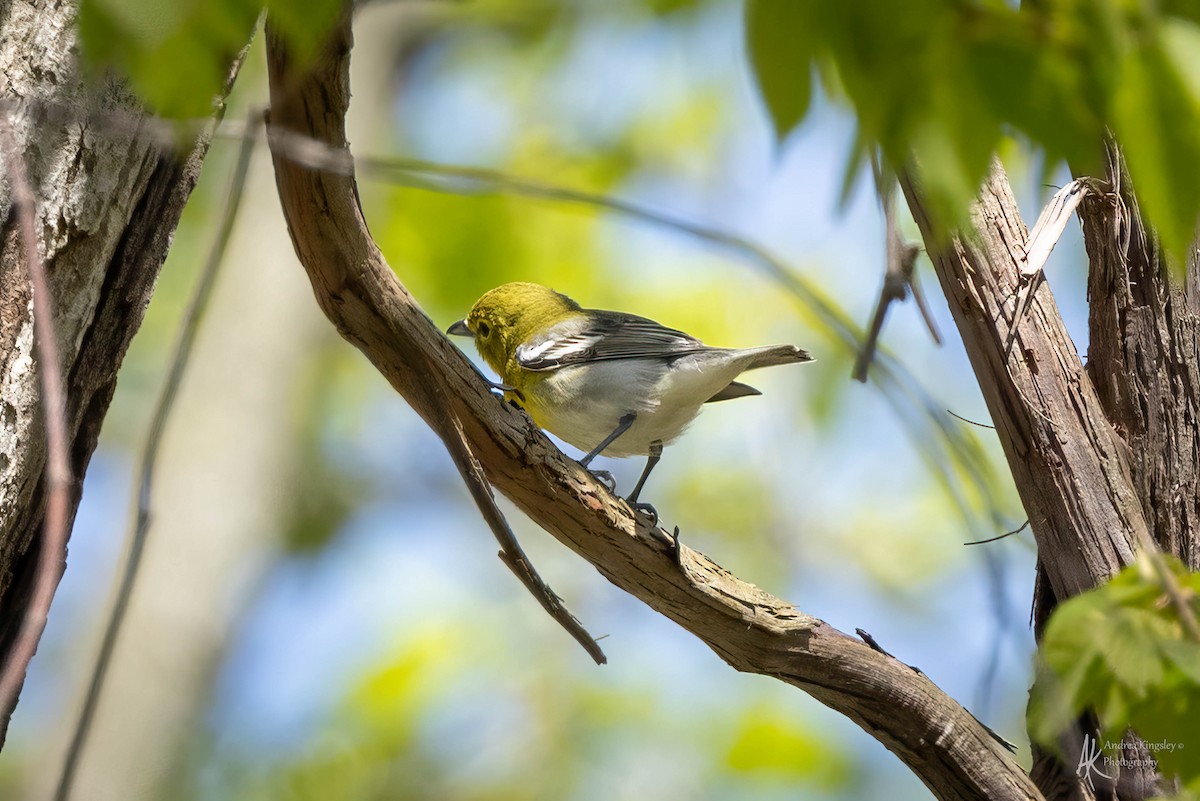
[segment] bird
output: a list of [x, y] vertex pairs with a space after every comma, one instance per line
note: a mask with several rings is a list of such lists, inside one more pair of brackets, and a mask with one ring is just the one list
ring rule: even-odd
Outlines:
[[[623, 312], [585, 308], [566, 295], [534, 282], [511, 282], [488, 291], [476, 301], [465, 318], [450, 325], [447, 334], [472, 338], [481, 357], [502, 381], [491, 385], [529, 414], [535, 424], [587, 454], [579, 461], [586, 469], [598, 454], [615, 457], [646, 456], [648, 461], [627, 500], [632, 507], [658, 516], [653, 506], [637, 501], [648, 477], [661, 458], [664, 447], [677, 439], [708, 403], [762, 394], [757, 389], [734, 380], [748, 370], [815, 360], [808, 352], [791, 344], [743, 348], [712, 348], [693, 336], [641, 316]], [[607, 471], [594, 471], [600, 477], [612, 481]]]

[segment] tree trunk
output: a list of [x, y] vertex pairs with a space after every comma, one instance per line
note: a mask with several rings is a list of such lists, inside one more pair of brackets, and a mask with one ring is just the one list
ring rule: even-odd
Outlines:
[[1163, 254], [1141, 218], [1136, 198], [1118, 148], [1111, 143], [1108, 179], [1113, 195], [1102, 197], [1089, 195], [1081, 206], [1084, 240], [1089, 256], [1089, 345], [1087, 370], [1110, 421], [1128, 449], [1133, 485], [1161, 550], [1179, 557], [1191, 570], [1200, 570], [1200, 267], [1197, 263], [1198, 246], [1193, 245], [1182, 281], [1168, 270]]
[[[1132, 561], [1134, 547], [1151, 537], [1195, 571], [1200, 563], [1200, 284], [1193, 251], [1185, 281], [1175, 281], [1142, 219], [1117, 147], [1111, 143], [1107, 194], [1089, 193], [1079, 209], [1089, 258], [1090, 343], [1086, 369], [1067, 334], [1045, 280], [1025, 288], [1020, 277], [1027, 235], [1002, 169], [996, 164], [972, 213], [973, 235], [941, 245], [925, 217], [919, 183], [910, 175], [904, 179], [905, 193], [923, 234], [985, 397], [1037, 541], [1039, 558], [1034, 601], [1034, 630], [1038, 637], [1057, 603], [1102, 582]], [[1170, 790], [1152, 768], [1118, 770], [1111, 785], [1089, 788], [1070, 764], [1035, 746], [1032, 776], [1047, 799], [1144, 799]], [[1065, 735], [1064, 754], [1078, 754], [1085, 734], [1096, 737], [1096, 722], [1086, 714], [1075, 731]], [[1034, 291], [1028, 316], [1017, 325], [1013, 319], [1020, 292]], [[1143, 745], [1130, 735], [1125, 757], [1144, 760]], [[1011, 351], [1006, 348], [1013, 325], [1017, 328]]]
[[[150, 297], [183, 206], [195, 184], [207, 146], [205, 137], [178, 153], [160, 148], [138, 128], [139, 105], [126, 87], [110, 79], [85, 87], [77, 61], [76, 4], [49, 0], [0, 0], [0, 73], [4, 80], [3, 110], [25, 161], [37, 202], [37, 228], [51, 286], [51, 298], [65, 390], [71, 465], [74, 477], [72, 518], [79, 498], [80, 485], [114, 390], [117, 371]], [[47, 455], [33, 334], [31, 292], [7, 179], [0, 200], [0, 430], [0, 664], [6, 664], [28, 607], [39, 560], [46, 483], [43, 476]], [[1, 746], [12, 710], [0, 710]]]
[[[1190, 570], [1200, 570], [1200, 270], [1194, 245], [1183, 277], [1171, 274], [1159, 246], [1143, 219], [1118, 145], [1108, 141], [1107, 195], [1088, 194], [1079, 210], [1089, 262], [1089, 339], [1087, 372], [1114, 430], [1127, 446], [1132, 483], [1160, 549], [1179, 558]], [[1073, 764], [1064, 764], [1053, 754], [1035, 748], [1034, 776], [1049, 799], [1089, 798]], [[1131, 800], [1170, 792], [1153, 769], [1123, 768], [1115, 776], [1115, 784], [1098, 788], [1095, 797]], [[1034, 608], [1034, 630], [1039, 636], [1057, 603], [1039, 563], [1037, 599]], [[1121, 755], [1128, 764], [1148, 764], [1151, 754], [1134, 734], [1122, 738]], [[1084, 734], [1097, 738], [1098, 723], [1089, 714], [1081, 720], [1067, 753], [1078, 752]]]

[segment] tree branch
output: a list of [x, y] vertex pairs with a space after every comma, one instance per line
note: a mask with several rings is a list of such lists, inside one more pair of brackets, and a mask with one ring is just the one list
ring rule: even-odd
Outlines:
[[50, 289], [37, 235], [37, 201], [28, 178], [24, 154], [18, 149], [7, 120], [0, 120], [0, 156], [6, 163], [32, 298], [35, 338], [47, 453], [45, 475], [48, 497], [31, 599], [20, 623], [13, 646], [0, 665], [0, 721], [12, 716], [28, 668], [46, 625], [52, 600], [65, 567], [66, 549], [71, 513], [72, 475], [68, 454], [67, 428], [65, 419], [66, 401]]
[[865, 340], [859, 349], [852, 373], [852, 379], [866, 384], [884, 323], [892, 303], [905, 301], [910, 290], [921, 316], [935, 343], [941, 346], [942, 340], [927, 304], [916, 280], [915, 267], [920, 248], [913, 243], [902, 241], [895, 213], [896, 180], [889, 168], [886, 173], [879, 154], [874, 154], [870, 160], [876, 193], [884, 213], [885, 233], [885, 257], [883, 281]]
[[447, 410], [444, 401], [435, 403], [434, 408], [441, 408], [443, 415], [436, 428], [465, 482], [482, 515], [501, 547], [499, 557], [553, 618], [582, 646], [597, 664], [605, 664], [608, 660], [597, 642], [565, 605], [563, 601], [540, 576], [529, 560], [496, 503], [482, 466], [472, 450], [464, 434], [461, 421]]
[[[593, 564], [607, 579], [695, 634], [735, 669], [770, 676], [798, 687], [856, 722], [894, 752], [942, 799], [1040, 799], [1029, 778], [979, 722], [923, 676], [894, 659], [734, 577], [707, 558], [685, 547], [678, 565], [664, 532], [639, 523], [623, 500], [614, 497], [583, 468], [560, 453], [523, 415], [495, 399], [471, 363], [446, 339], [397, 280], [369, 235], [359, 204], [354, 177], [312, 171], [290, 160], [285, 149], [273, 146], [278, 188], [296, 251], [311, 280], [318, 303], [343, 336], [358, 347], [445, 442], [458, 435], [446, 429], [446, 412], [429, 404], [445, 402], [489, 480], [534, 521]], [[346, 13], [325, 55], [305, 73], [293, 62], [279, 38], [267, 30], [273, 125], [317, 138], [335, 148], [346, 148], [344, 117], [349, 97], [350, 19]]]

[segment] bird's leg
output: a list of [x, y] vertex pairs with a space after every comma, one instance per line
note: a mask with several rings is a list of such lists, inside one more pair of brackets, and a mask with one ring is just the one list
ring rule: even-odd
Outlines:
[[650, 445], [647, 463], [641, 475], [634, 488], [627, 499], [629, 503], [636, 504], [639, 495], [651, 471], [661, 458], [663, 447], [662, 440], [654, 440]]
[[620, 436], [627, 431], [636, 419], [636, 412], [629, 412], [620, 418], [617, 426], [612, 433], [607, 436], [594, 448], [581, 459], [579, 461], [580, 464], [587, 467], [591, 461]]
[[646, 465], [634, 488], [626, 500], [633, 509], [642, 511], [652, 516], [654, 525], [658, 524], [658, 513], [652, 505], [647, 503], [639, 503], [637, 499], [650, 473], [661, 458], [663, 447], [661, 440], [656, 440], [650, 443], [649, 453]]
[[[620, 418], [616, 429], [580, 460], [580, 464], [587, 467], [592, 460], [620, 436], [627, 431], [636, 419], [636, 412], [630, 412]], [[607, 486], [610, 492], [616, 492], [616, 481], [608, 470], [596, 470], [592, 472], [595, 477]]]

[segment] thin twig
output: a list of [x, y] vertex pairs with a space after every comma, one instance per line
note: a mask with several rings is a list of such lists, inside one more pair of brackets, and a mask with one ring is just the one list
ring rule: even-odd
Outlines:
[[852, 378], [864, 384], [867, 380], [868, 371], [874, 359], [878, 341], [886, 318], [892, 303], [905, 300], [911, 289], [920, 313], [936, 344], [940, 345], [942, 340], [929, 308], [915, 281], [915, 262], [920, 250], [919, 246], [901, 240], [895, 212], [895, 181], [889, 173], [886, 177], [879, 158], [876, 154], [871, 160], [872, 170], [877, 195], [885, 216], [885, 266], [884, 277], [867, 336], [858, 352], [852, 374]]
[[953, 417], [971, 425], [986, 429], [995, 430], [995, 426], [978, 422], [957, 414], [951, 410], [947, 409], [946, 412]]
[[964, 542], [963, 545], [967, 546], [992, 543], [1017, 534], [1022, 531], [1030, 525], [1028, 518], [1018, 529], [1012, 530], [991, 538], [981, 540]]
[[0, 674], [0, 720], [8, 720], [15, 708], [25, 676], [47, 622], [49, 610], [65, 564], [73, 481], [68, 452], [66, 405], [49, 285], [37, 237], [36, 198], [29, 181], [24, 156], [17, 143], [15, 134], [7, 120], [0, 119], [0, 150], [7, 164], [13, 202], [16, 211], [32, 294], [34, 337], [40, 376], [47, 452], [45, 473], [47, 500], [41, 543], [30, 543], [30, 550], [39, 549], [36, 575], [32, 598], [9, 657]]
[[[866, 338], [858, 352], [851, 376], [861, 383], [866, 383], [869, 367], [872, 361], [887, 313], [893, 301], [902, 301], [906, 294], [906, 282], [903, 277], [900, 261], [900, 241], [895, 219], [894, 184], [889, 180], [885, 182], [878, 154], [872, 153], [870, 160], [875, 191], [884, 213], [885, 242], [884, 278]], [[912, 253], [915, 260], [915, 249]]]
[[69, 797], [74, 779], [98, 705], [99, 699], [140, 566], [151, 521], [150, 498], [155, 469], [163, 435], [221, 266], [239, 210], [254, 149], [261, 126], [251, 122], [245, 127], [226, 202], [213, 244], [189, 304], [182, 318], [177, 341], [162, 390], [155, 408], [140, 463], [135, 522], [129, 536], [128, 552], [113, 605], [93, 668], [84, 701], [67, 750], [54, 797], [55, 801], [64, 801]]
[[531, 563], [495, 501], [491, 488], [482, 467], [472, 451], [459, 419], [449, 410], [449, 403], [438, 405], [442, 412], [439, 430], [445, 434], [442, 438], [473, 499], [501, 547], [499, 557], [541, 604], [548, 614], [566, 630], [587, 652], [597, 664], [604, 664], [608, 661], [601, 648], [579, 620], [572, 614], [563, 601], [541, 577]]
[[878, 341], [887, 315], [892, 303], [906, 299], [908, 283], [906, 274], [912, 274], [918, 249], [912, 245], [906, 245], [900, 257], [901, 261], [897, 269], [887, 268], [876, 304], [866, 339], [859, 350], [852, 373], [852, 378], [864, 384], [867, 380], [869, 367], [874, 359]]
[[921, 669], [913, 665], [901, 661], [895, 655], [884, 649], [870, 633], [861, 628], [856, 628], [855, 630], [859, 637], [870, 647], [877, 652], [901, 663], [918, 674], [925, 675]]

